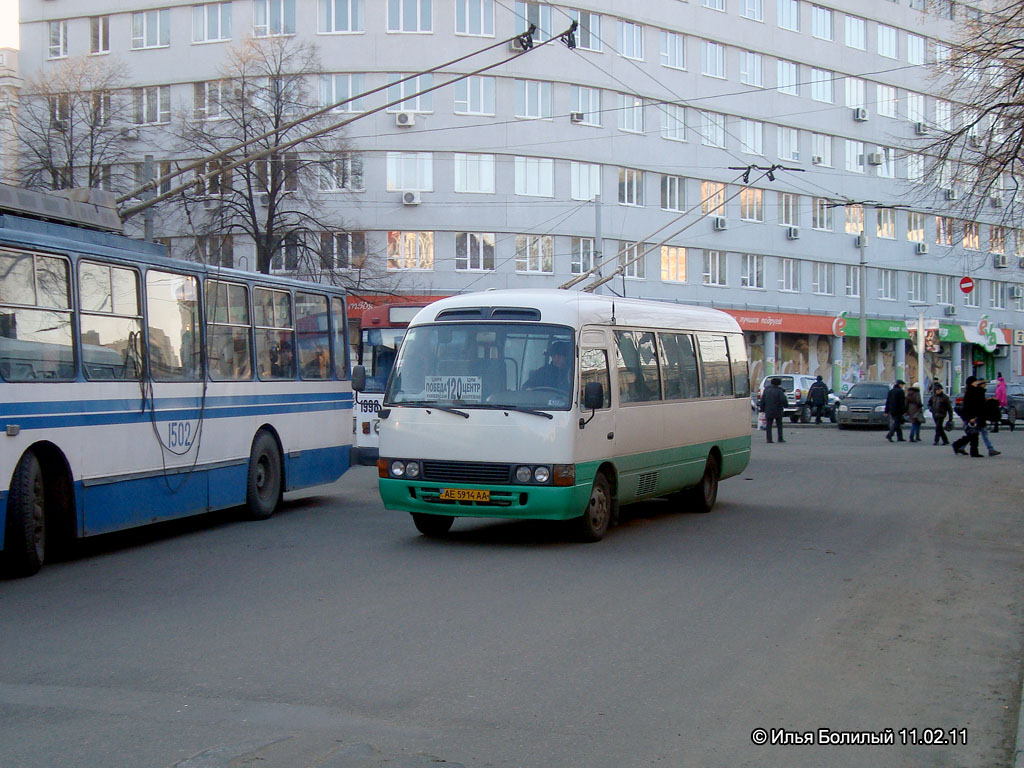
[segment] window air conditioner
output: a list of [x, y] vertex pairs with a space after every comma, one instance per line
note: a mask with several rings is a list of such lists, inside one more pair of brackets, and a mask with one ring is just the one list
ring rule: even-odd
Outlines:
[[1002, 207], [1003, 203], [1003, 200], [1001, 196], [993, 195], [989, 195], [989, 202], [992, 207]]
[[823, 164], [823, 157], [819, 155], [813, 155], [811, 159], [813, 165], [819, 165]]
[[999, 345], [993, 353], [993, 357], [998, 358], [1008, 358], [1010, 351], [1010, 347], [1005, 345]]
[[967, 140], [969, 146], [976, 148], [982, 147], [982, 142], [980, 136], [971, 134], [973, 135], [968, 135]]
[[867, 154], [867, 160], [870, 165], [879, 166], [883, 164], [885, 159], [883, 153], [879, 152]]
[[952, 305], [945, 306], [945, 316], [957, 316], [957, 307]]
[[922, 242], [918, 242], [915, 246], [915, 253], [918, 255], [926, 255], [929, 251], [929, 247], [927, 243]]
[[518, 53], [527, 49], [523, 46], [522, 37], [518, 37], [508, 42], [508, 50], [511, 52]]
[[120, 137], [125, 140], [139, 140], [139, 132], [137, 128], [123, 127], [120, 130]]
[[1010, 298], [1017, 299], [1024, 298], [1024, 289], [1020, 285], [1010, 286]]
[[407, 191], [402, 194], [402, 201], [403, 205], [412, 206], [419, 205], [421, 202], [421, 196], [419, 191]]
[[869, 118], [869, 114], [867, 108], [853, 108], [853, 120], [860, 122], [867, 121]]
[[395, 114], [395, 124], [399, 127], [410, 127], [416, 124], [415, 112], [402, 111]]
[[725, 217], [717, 216], [713, 218], [713, 229], [716, 231], [723, 231], [727, 229], [728, 225], [727, 219]]
[[581, 112], [570, 112], [570, 121], [573, 123], [582, 123], [585, 117], [585, 113]]
[[800, 235], [800, 231], [799, 227], [793, 226], [789, 226], [786, 233], [787, 239], [791, 240], [795, 240], [799, 239]]
[[945, 200], [954, 201], [959, 198], [958, 190], [955, 188], [951, 188], [944, 190]]
[[929, 134], [929, 129], [926, 123], [922, 122], [917, 122], [915, 125], [915, 130], [916, 134], [921, 136]]
[[261, 207], [268, 207], [270, 200], [270, 194], [264, 193], [259, 195], [258, 202]]
[[1008, 264], [1008, 257], [1004, 254], [995, 254], [993, 261], [994, 267], [1002, 269], [1007, 268]]

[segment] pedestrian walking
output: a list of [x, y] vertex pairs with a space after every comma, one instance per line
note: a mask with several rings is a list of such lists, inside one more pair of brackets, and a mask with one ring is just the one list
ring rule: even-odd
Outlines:
[[941, 439], [943, 445], [949, 445], [950, 442], [945, 430], [945, 422], [951, 421], [952, 411], [952, 404], [949, 398], [944, 392], [941, 384], [934, 384], [933, 393], [928, 402], [928, 407], [931, 412], [935, 428], [935, 434], [933, 445], [938, 445]]
[[823, 381], [823, 377], [819, 374], [814, 382], [808, 387], [807, 399], [812, 409], [812, 413], [815, 417], [815, 424], [822, 424], [822, 418], [828, 398], [828, 387]]
[[1008, 404], [1007, 385], [1001, 373], [997, 373], [997, 381], [993, 398], [994, 404], [990, 409], [990, 421], [992, 424], [992, 432], [998, 432], [1000, 425], [1002, 414], [1005, 410]]
[[770, 380], [770, 384], [766, 386], [759, 401], [759, 410], [765, 413], [766, 421], [766, 429], [767, 443], [772, 443], [772, 429], [773, 421], [777, 426], [778, 442], [783, 444], [783, 418], [784, 410], [788, 403], [788, 399], [785, 391], [781, 386], [781, 378], [775, 377]]
[[990, 456], [996, 456], [1001, 454], [992, 445], [985, 428], [985, 412], [986, 406], [985, 389], [987, 382], [974, 376], [969, 376], [966, 383], [962, 407], [960, 414], [965, 424], [965, 435], [953, 443], [953, 449], [955, 453], [967, 455], [963, 448], [969, 443], [971, 457], [982, 457], [979, 448], [979, 437], [984, 440]]
[[909, 387], [906, 396], [906, 413], [907, 419], [910, 425], [909, 438], [909, 442], [920, 442], [920, 426], [924, 422], [923, 407], [919, 383], [916, 382]]
[[886, 436], [887, 440], [891, 442], [895, 434], [899, 442], [904, 441], [902, 430], [902, 424], [906, 409], [906, 394], [903, 389], [905, 382], [898, 379], [889, 391], [884, 409], [890, 420], [890, 428]]

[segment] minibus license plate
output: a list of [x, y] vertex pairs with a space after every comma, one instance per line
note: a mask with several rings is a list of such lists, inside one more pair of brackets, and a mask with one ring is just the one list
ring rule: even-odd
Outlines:
[[448, 501], [465, 501], [486, 502], [490, 502], [490, 494], [489, 490], [468, 489], [446, 489], [441, 490], [440, 499]]

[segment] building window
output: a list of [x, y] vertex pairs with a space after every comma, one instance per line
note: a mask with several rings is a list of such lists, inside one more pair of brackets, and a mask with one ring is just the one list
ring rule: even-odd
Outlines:
[[387, 31], [391, 33], [428, 33], [432, 31], [432, 0], [388, 0], [388, 8]]
[[619, 129], [627, 132], [640, 133], [645, 132], [644, 111], [644, 103], [642, 97], [619, 93], [618, 97], [619, 105], [619, 116], [618, 125]]
[[740, 0], [740, 13], [743, 17], [758, 21], [763, 21], [763, 0]]
[[993, 309], [1006, 309], [1006, 284], [998, 281], [989, 281], [990, 288], [989, 307]]
[[926, 118], [924, 104], [924, 97], [920, 94], [908, 92], [905, 99], [907, 120], [912, 123], [921, 123], [926, 122]]
[[964, 307], [979, 308], [981, 303], [980, 300], [980, 280], [977, 287], [969, 293], [964, 295]]
[[601, 24], [601, 18], [600, 14], [590, 11], [571, 9], [569, 13], [570, 18], [578, 23], [576, 35], [577, 49], [598, 52], [602, 51]]
[[68, 29], [66, 20], [48, 21], [48, 52], [47, 57], [50, 59], [63, 58], [68, 55]]
[[458, 81], [454, 85], [454, 112], [458, 114], [491, 116], [495, 114], [495, 78], [486, 76], [472, 76]]
[[660, 34], [661, 41], [660, 56], [660, 61], [663, 66], [678, 69], [686, 69], [685, 52], [685, 36], [679, 33], [662, 30]]
[[193, 6], [193, 42], [198, 43], [230, 40], [232, 36], [232, 5], [229, 1]]
[[679, 141], [686, 141], [685, 110], [684, 106], [673, 104], [664, 104], [660, 105], [661, 121], [661, 134], [663, 138]]
[[925, 38], [918, 35], [908, 33], [907, 38], [907, 55], [908, 63], [915, 65], [924, 65], [926, 62], [926, 42]]
[[780, 159], [792, 161], [799, 161], [800, 157], [799, 150], [799, 134], [798, 129], [780, 126], [776, 129], [777, 131], [778, 155]]
[[552, 83], [545, 81], [522, 80], [516, 79], [515, 84], [515, 116], [519, 118], [532, 119], [548, 118], [552, 117]]
[[812, 292], [821, 295], [834, 295], [835, 291], [834, 286], [834, 265], [830, 263], [820, 262], [815, 262], [813, 266], [813, 271]]
[[925, 242], [925, 213], [913, 211], [908, 211], [907, 216], [907, 240], [913, 242]]
[[791, 193], [780, 192], [778, 195], [778, 224], [785, 226], [799, 226], [799, 196]]
[[992, 225], [990, 228], [989, 251], [994, 254], [1005, 254], [1005, 231], [1002, 226]]
[[727, 261], [725, 252], [714, 250], [703, 250], [702, 255], [702, 282], [705, 285], [722, 286], [727, 286]]
[[685, 180], [683, 177], [670, 175], [662, 175], [660, 187], [661, 191], [661, 209], [671, 211], [683, 211], [685, 203]]
[[514, 190], [516, 195], [530, 196], [553, 197], [553, 175], [554, 161], [550, 158], [544, 158], [517, 156], [514, 159]]
[[778, 92], [796, 96], [799, 95], [799, 68], [797, 64], [793, 62], [779, 59], [777, 62], [777, 85], [776, 87]]
[[702, 74], [712, 77], [721, 78], [725, 78], [724, 46], [720, 44], [709, 41], [704, 41], [702, 47]]
[[194, 120], [217, 120], [223, 117], [221, 106], [229, 90], [229, 84], [225, 81], [210, 81], [210, 82], [193, 83], [194, 94], [193, 115]]
[[860, 294], [860, 266], [847, 265], [845, 269], [846, 276], [845, 285], [845, 296], [853, 298], [859, 298]]
[[701, 0], [702, 6], [715, 10], [720, 11], [725, 11], [725, 0]]
[[169, 35], [169, 9], [164, 9], [132, 13], [132, 30], [131, 49], [140, 49], [167, 46], [170, 42]]
[[742, 259], [741, 287], [756, 289], [764, 289], [764, 264], [765, 256], [756, 254], [743, 254]]
[[171, 109], [170, 104], [170, 87], [165, 85], [133, 89], [134, 113], [134, 124], [153, 124], [170, 122]]
[[892, 208], [877, 208], [877, 226], [876, 233], [879, 238], [890, 239], [895, 239], [896, 235], [895, 215], [896, 211]]
[[570, 196], [572, 200], [592, 201], [601, 193], [601, 166], [598, 164], [570, 162]]
[[898, 296], [898, 274], [895, 270], [889, 269], [878, 269], [879, 279], [879, 298], [883, 300], [897, 300]]
[[812, 215], [812, 228], [818, 230], [829, 231], [833, 231], [833, 220], [832, 215], [833, 205], [827, 198], [815, 198]]
[[90, 54], [104, 54], [110, 52], [109, 16], [90, 17]]
[[964, 249], [969, 250], [980, 250], [980, 239], [979, 226], [977, 222], [964, 222], [964, 230], [962, 244]]
[[865, 173], [864, 143], [847, 139], [845, 140], [846, 156], [846, 162], [845, 167], [848, 172]]
[[936, 228], [936, 244], [943, 245], [952, 246], [953, 242], [953, 220], [951, 217], [935, 216]]
[[845, 205], [845, 232], [848, 234], [859, 235], [865, 232], [865, 227], [864, 208], [862, 204], [853, 203]]
[[252, 162], [256, 178], [262, 191], [270, 192], [287, 191], [296, 191], [298, 187], [298, 179], [299, 167], [298, 154], [294, 152], [287, 152], [283, 154], [275, 154]]
[[461, 232], [456, 234], [455, 243], [456, 252], [455, 259], [455, 271], [493, 271], [495, 266], [494, 259], [495, 233], [471, 233]]
[[572, 111], [582, 114], [582, 124], [596, 126], [601, 126], [601, 93], [600, 89], [573, 85], [571, 89], [572, 103]]
[[549, 274], [553, 272], [554, 237], [547, 235], [528, 235], [523, 234], [515, 236], [515, 251], [516, 271], [526, 273], [540, 273]]
[[644, 206], [644, 171], [627, 168], [620, 168], [618, 183], [618, 202], [623, 205]]
[[322, 157], [319, 163], [319, 190], [324, 191], [360, 191], [364, 190], [363, 177], [363, 165], [362, 156], [358, 154], [344, 153], [342, 154]]
[[761, 54], [747, 51], [740, 51], [740, 70], [739, 77], [741, 83], [758, 87], [763, 87], [763, 58]]
[[706, 181], [701, 181], [701, 205], [702, 213], [706, 215], [725, 216], [725, 184], [720, 182]]
[[491, 154], [476, 154], [454, 153], [454, 191], [458, 193], [468, 193], [491, 194], [495, 193], [495, 157]]
[[430, 231], [389, 231], [387, 245], [387, 262], [389, 270], [432, 270], [434, 265], [434, 233]]
[[433, 191], [432, 166], [433, 156], [431, 152], [387, 152], [386, 157], [386, 191]]
[[633, 243], [620, 241], [619, 256], [618, 258], [619, 266], [623, 268], [622, 276], [639, 279], [645, 279], [645, 274], [646, 246], [642, 243]]
[[257, 37], [288, 35], [295, 33], [296, 25], [295, 0], [254, 0], [253, 10], [254, 14], [254, 26], [253, 35]]
[[777, 23], [780, 28], [786, 29], [794, 31], [799, 31], [799, 0], [778, 0], [777, 13]]
[[387, 109], [388, 112], [396, 112], [407, 111], [424, 113], [433, 111], [432, 92], [418, 95], [413, 95], [433, 86], [433, 78], [432, 74], [423, 74], [401, 82], [408, 75], [395, 73], [388, 73], [389, 86], [387, 92], [388, 103], [401, 99], [405, 99], [398, 104]]
[[811, 33], [813, 37], [829, 41], [833, 40], [833, 32], [832, 11], [823, 7], [812, 5], [811, 12]]
[[878, 157], [874, 158], [872, 162], [879, 160], [882, 161], [877, 164], [877, 176], [880, 178], [895, 178], [895, 152], [892, 148], [878, 146], [876, 154]]
[[866, 50], [866, 24], [864, 20], [860, 18], [852, 16], [845, 16], [845, 42], [846, 46], [861, 50]]
[[878, 38], [878, 53], [882, 56], [895, 59], [898, 57], [897, 29], [879, 23], [877, 30]]
[[320, 106], [338, 105], [330, 111], [337, 112], [357, 113], [364, 111], [365, 107], [362, 98], [357, 98], [363, 91], [363, 75], [355, 73], [345, 73], [343, 74], [329, 74], [320, 76]]
[[924, 165], [923, 156], [916, 154], [908, 154], [906, 159], [907, 175], [907, 180], [913, 183], [918, 184], [923, 183], [924, 177]]
[[493, 0], [456, 0], [456, 15], [455, 32], [460, 35], [481, 36], [489, 37], [494, 35], [494, 23]]
[[740, 203], [741, 219], [747, 221], [764, 222], [763, 199], [763, 190], [749, 187], [743, 187], [740, 191]]
[[617, 33], [618, 51], [623, 57], [635, 60], [643, 60], [644, 56], [643, 37], [643, 26], [619, 19], [617, 26]]
[[812, 133], [811, 137], [812, 151], [812, 163], [825, 167], [832, 167], [832, 137], [826, 134]]
[[889, 86], [880, 84], [876, 84], [876, 110], [879, 115], [892, 118], [898, 117], [898, 105], [897, 92], [896, 88]]
[[763, 123], [751, 120], [741, 119], [740, 122], [741, 152], [749, 154], [763, 155]]
[[780, 271], [779, 290], [787, 292], [800, 292], [800, 261], [790, 258], [780, 258]]
[[725, 116], [721, 114], [708, 112], [700, 112], [702, 144], [715, 147], [725, 147]]
[[936, 275], [936, 303], [946, 305], [950, 305], [954, 303], [954, 290], [953, 277], [945, 275]]
[[545, 3], [533, 2], [525, 2], [521, 0], [515, 0], [515, 34], [525, 33], [529, 28], [531, 24], [536, 26], [538, 36], [543, 39], [551, 37], [552, 32], [551, 11], [551, 6]]
[[321, 268], [328, 271], [333, 270], [339, 270], [360, 269], [364, 267], [366, 259], [366, 241], [365, 232], [321, 232], [320, 237], [320, 250], [319, 255]]
[[847, 77], [845, 80], [845, 101], [847, 107], [856, 108], [863, 108], [865, 105], [865, 82], [858, 78]]
[[828, 103], [834, 103], [833, 90], [833, 76], [831, 72], [812, 67], [810, 76], [811, 96], [812, 100]]
[[661, 280], [667, 282], [686, 282], [686, 251], [685, 247], [664, 245], [660, 248], [661, 266]]
[[596, 267], [597, 263], [597, 255], [595, 249], [595, 242], [593, 238], [577, 237], [570, 238], [570, 251], [571, 255], [570, 270], [572, 274], [583, 274], [588, 273]]
[[908, 274], [908, 298], [909, 302], [922, 303], [926, 302], [926, 276], [922, 273], [912, 272]]

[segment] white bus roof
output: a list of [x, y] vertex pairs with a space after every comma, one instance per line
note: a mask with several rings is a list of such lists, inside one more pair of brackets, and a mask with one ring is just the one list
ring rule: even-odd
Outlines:
[[516, 319], [512, 314], [502, 312], [493, 317], [488, 310], [475, 317], [469, 312], [453, 314], [451, 310], [482, 308], [536, 309], [539, 316], [523, 319], [578, 328], [588, 324], [611, 325], [623, 326], [714, 331], [740, 333], [741, 329], [736, 320], [725, 312], [701, 306], [599, 295], [584, 292], [555, 289], [522, 290], [513, 289], [478, 292], [460, 295], [438, 300], [419, 311], [412, 323], [416, 325], [433, 322], [447, 312], [452, 320]]

